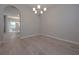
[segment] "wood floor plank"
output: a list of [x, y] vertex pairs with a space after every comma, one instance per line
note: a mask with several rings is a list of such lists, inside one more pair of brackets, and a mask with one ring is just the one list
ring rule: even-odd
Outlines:
[[15, 39], [12, 41], [2, 42], [4, 43], [0, 44], [0, 55], [78, 55], [79, 53], [79, 45], [77, 45], [65, 42], [54, 39], [48, 37], [40, 36], [34, 36], [36, 37], [32, 37], [24, 39]]

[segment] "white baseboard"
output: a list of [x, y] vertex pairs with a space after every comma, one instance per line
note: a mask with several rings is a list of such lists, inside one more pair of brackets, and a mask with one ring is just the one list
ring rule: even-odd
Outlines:
[[56, 38], [54, 39], [65, 41], [70, 43], [79, 45], [79, 42], [69, 40], [60, 38], [58, 37], [53, 36], [49, 35], [42, 35], [45, 36], [52, 38]]
[[53, 36], [49, 35], [39, 34], [33, 34], [31, 35], [19, 37], [22, 39], [31, 37], [40, 35], [52, 38], [56, 38], [54, 39], [65, 41], [70, 43], [79, 45], [79, 42], [69, 40], [60, 38], [58, 37]]
[[41, 35], [39, 34], [31, 34], [33, 35], [23, 36], [19, 38], [21, 39], [30, 38], [31, 37]]

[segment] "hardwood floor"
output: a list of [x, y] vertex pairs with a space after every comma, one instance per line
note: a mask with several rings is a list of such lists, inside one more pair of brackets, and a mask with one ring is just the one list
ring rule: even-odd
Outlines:
[[16, 39], [12, 41], [6, 41], [0, 44], [0, 54], [3, 55], [75, 55], [79, 54], [79, 45], [77, 45], [69, 43], [62, 41], [61, 41], [54, 39], [42, 36], [34, 36], [36, 37], [32, 37], [24, 39]]

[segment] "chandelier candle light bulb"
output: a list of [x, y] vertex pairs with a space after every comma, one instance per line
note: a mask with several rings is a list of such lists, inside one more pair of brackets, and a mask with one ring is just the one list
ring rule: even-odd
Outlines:
[[40, 11], [41, 14], [43, 14], [43, 11]]
[[35, 11], [35, 14], [37, 14], [37, 11]]
[[42, 9], [45, 11], [48, 9], [46, 8]]
[[37, 9], [40, 9], [42, 7], [39, 5], [37, 5]]
[[33, 7], [33, 11], [36, 11], [35, 7], [34, 9]]

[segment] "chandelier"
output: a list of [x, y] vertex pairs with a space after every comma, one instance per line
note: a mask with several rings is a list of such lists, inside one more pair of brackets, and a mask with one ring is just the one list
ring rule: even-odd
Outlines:
[[47, 9], [46, 7], [41, 7], [41, 5], [37, 5], [37, 6], [33, 8], [33, 12], [38, 15], [40, 15], [44, 13]]

